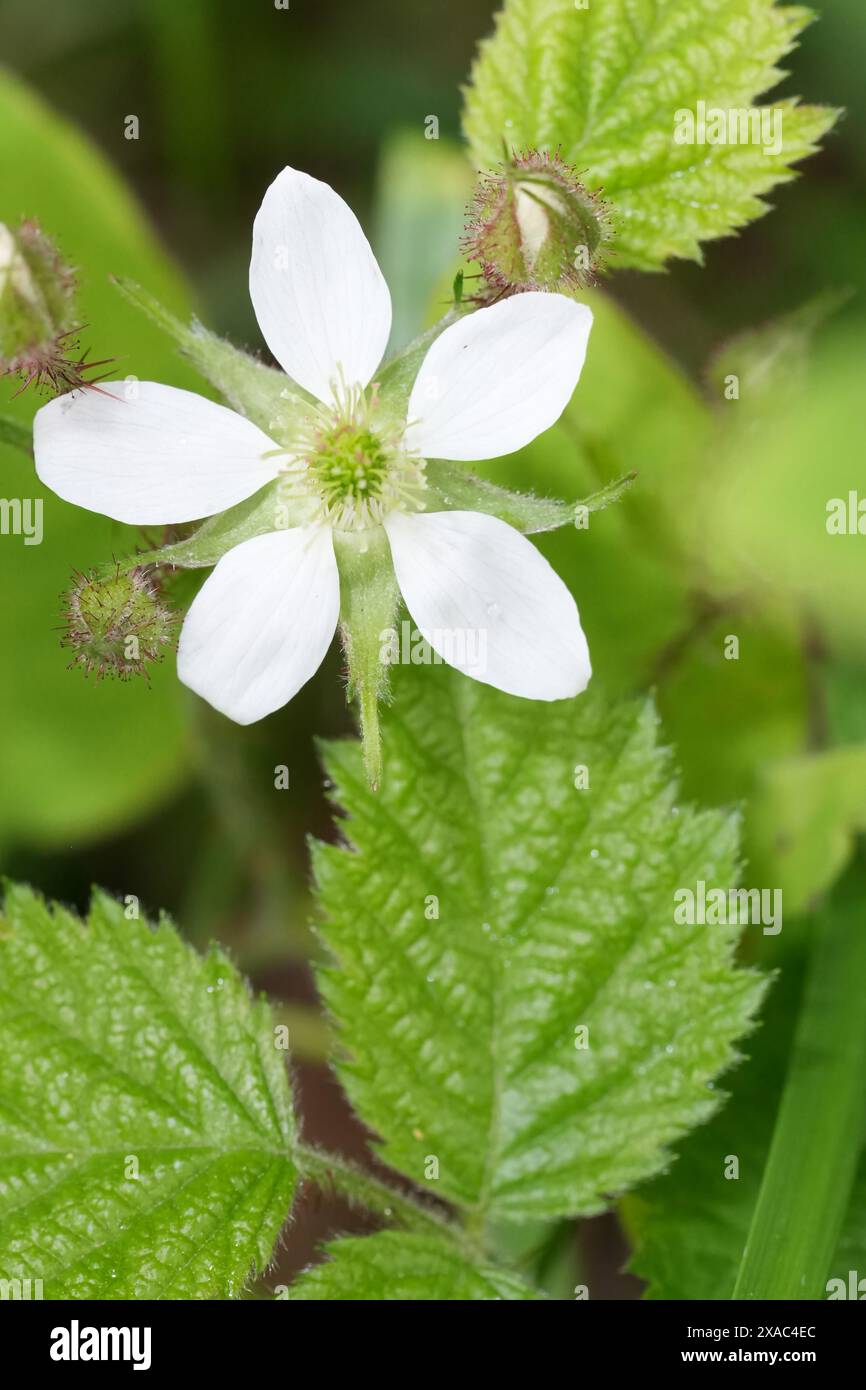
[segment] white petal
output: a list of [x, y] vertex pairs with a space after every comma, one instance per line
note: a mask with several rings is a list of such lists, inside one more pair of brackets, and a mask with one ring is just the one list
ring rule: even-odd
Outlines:
[[347, 385], [368, 385], [383, 355], [391, 327], [391, 303], [388, 288], [368, 242], [352, 210], [328, 184], [286, 167], [269, 187], [255, 220], [249, 282], [251, 298], [263, 336], [274, 356], [293, 379], [323, 402], [333, 400], [332, 383], [341, 375]]
[[590, 308], [557, 294], [525, 292], [471, 314], [446, 329], [433, 343], [421, 366], [409, 400], [407, 441], [424, 457], [457, 460], [493, 459], [518, 450], [555, 423], [567, 404], [583, 367], [592, 319]]
[[233, 411], [190, 392], [155, 383], [131, 381], [57, 397], [37, 412], [34, 423], [34, 449], [37, 474], [45, 485], [65, 500], [123, 522], [135, 524], [164, 524], [191, 521], [220, 512], [252, 495], [279, 472], [281, 459], [263, 457], [276, 446], [259, 428]]
[[177, 665], [181, 681], [238, 724], [250, 724], [285, 705], [319, 668], [336, 630], [340, 606], [339, 579], [330, 528], [319, 526], [267, 533], [240, 544], [222, 557], [192, 603], [180, 636]]
[[524, 536], [497, 518], [474, 512], [452, 511], [411, 515], [393, 513], [385, 522], [399, 586], [416, 626], [434, 650], [458, 670], [510, 694], [538, 700], [552, 700], [574, 696], [584, 690], [592, 674], [588, 650], [573, 597], [547, 561]]

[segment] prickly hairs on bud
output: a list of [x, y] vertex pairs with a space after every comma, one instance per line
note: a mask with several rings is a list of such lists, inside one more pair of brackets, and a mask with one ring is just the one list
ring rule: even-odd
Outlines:
[[479, 264], [490, 288], [501, 293], [530, 290], [569, 292], [591, 285], [603, 264], [611, 230], [604, 201], [581, 184], [573, 168], [555, 154], [531, 150], [512, 154], [495, 173], [481, 174], [470, 208], [463, 244], [464, 253]]
[[107, 362], [87, 362], [87, 353], [78, 356], [77, 334], [81, 330], [75, 319], [75, 276], [54, 245], [33, 220], [23, 220], [15, 231], [0, 222], [0, 374], [17, 374], [22, 380], [21, 391], [31, 384], [58, 394], [94, 383], [85, 373]]
[[162, 660], [168, 647], [174, 645], [177, 635], [178, 615], [160, 601], [159, 591], [153, 576], [140, 566], [127, 571], [116, 565], [115, 572], [107, 576], [78, 575], [67, 597], [66, 625], [60, 644], [75, 652], [69, 668], [79, 664], [88, 674], [95, 670], [99, 677], [108, 674], [124, 679], [147, 673], [147, 666]]

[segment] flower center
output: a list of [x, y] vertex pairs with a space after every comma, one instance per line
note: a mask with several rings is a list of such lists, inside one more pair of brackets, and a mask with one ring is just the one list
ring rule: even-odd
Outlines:
[[425, 460], [411, 453], [404, 444], [405, 422], [389, 420], [379, 401], [375, 384], [368, 395], [360, 387], [340, 389], [335, 406], [316, 406], [305, 426], [286, 446], [294, 461], [287, 469], [286, 478], [292, 495], [317, 499], [319, 506], [319, 520], [344, 531], [360, 531], [380, 524], [392, 510], [415, 511], [423, 505]]
[[375, 500], [380, 497], [389, 472], [390, 462], [387, 447], [371, 429], [357, 426], [352, 420], [338, 420], [329, 428], [323, 430], [316, 441], [316, 451], [308, 461], [310, 473], [326, 507], [332, 510], [347, 502], [356, 506], [366, 501]]

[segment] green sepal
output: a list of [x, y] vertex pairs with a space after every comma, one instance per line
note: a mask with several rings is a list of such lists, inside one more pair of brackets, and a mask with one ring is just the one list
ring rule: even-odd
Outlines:
[[225, 553], [246, 541], [263, 534], [310, 524], [316, 506], [310, 499], [289, 500], [280, 492], [280, 479], [266, 485], [251, 497], [221, 513], [207, 519], [188, 538], [130, 558], [128, 565], [167, 565], [192, 569], [213, 566]]
[[412, 389], [422, 363], [434, 341], [449, 327], [474, 309], [474, 305], [461, 300], [453, 305], [437, 323], [414, 339], [407, 347], [390, 358], [377, 374], [381, 402], [392, 410], [396, 417], [405, 418]]
[[365, 768], [371, 788], [377, 790], [381, 775], [381, 741], [379, 723], [379, 704], [388, 694], [388, 664], [383, 658], [383, 644], [395, 625], [399, 594], [388, 542], [383, 527], [363, 533], [334, 532], [334, 543], [341, 584], [341, 635], [348, 667], [348, 697], [358, 701]]
[[426, 510], [469, 510], [492, 515], [525, 534], [549, 531], [569, 524], [583, 529], [588, 514], [605, 508], [620, 499], [636, 478], [635, 471], [620, 477], [578, 502], [572, 503], [556, 498], [543, 498], [530, 494], [517, 493], [475, 476], [459, 465], [442, 460], [432, 460], [427, 462], [426, 475], [428, 485]]
[[115, 283], [125, 298], [143, 312], [175, 341], [181, 352], [224, 398], [232, 408], [251, 420], [267, 433], [283, 433], [293, 420], [305, 416], [314, 399], [280, 370], [269, 367], [211, 332], [195, 319], [187, 326], [166, 309], [148, 292], [130, 280], [117, 277]]

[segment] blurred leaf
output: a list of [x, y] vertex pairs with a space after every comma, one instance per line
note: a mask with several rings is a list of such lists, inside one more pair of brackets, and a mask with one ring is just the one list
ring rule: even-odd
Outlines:
[[152, 88], [158, 99], [162, 136], [161, 164], [172, 169], [185, 188], [196, 187], [210, 199], [226, 198], [234, 179], [234, 127], [229, 117], [223, 59], [230, 56], [221, 51], [218, 32], [218, 11], [205, 0], [186, 0], [182, 6], [170, 0], [148, 0], [139, 10], [144, 39], [152, 51]]
[[486, 1263], [473, 1264], [445, 1242], [433, 1237], [385, 1231], [362, 1238], [343, 1238], [325, 1245], [327, 1261], [306, 1271], [289, 1289], [289, 1299], [293, 1301], [458, 1301], [531, 1300], [544, 1298], [514, 1274]]
[[[466, 205], [471, 195], [473, 179], [462, 148], [448, 139], [429, 138], [408, 129], [390, 136], [384, 146], [378, 173], [374, 244], [377, 256], [391, 292], [393, 312], [391, 348], [403, 347], [421, 330], [431, 291], [458, 255]], [[440, 305], [438, 317], [447, 309], [450, 297]]]
[[[773, 939], [783, 954], [781, 974], [769, 990], [760, 1026], [747, 1042], [748, 1057], [731, 1076], [719, 1113], [684, 1139], [666, 1173], [620, 1203], [623, 1217], [634, 1251], [628, 1267], [649, 1284], [645, 1297], [652, 1299], [724, 1300], [731, 1296], [770, 1140], [802, 987], [803, 951], [788, 949], [788, 924], [782, 937]], [[737, 1178], [725, 1176], [733, 1157], [738, 1161]]]
[[866, 861], [861, 854], [814, 917], [811, 934], [814, 940], [778, 1113], [732, 1297], [751, 1300], [820, 1298], [824, 1293], [854, 1187], [863, 1140], [866, 1093], [866, 1016], [861, 995], [866, 974]]
[[[773, 938], [773, 948], [782, 951], [780, 977], [769, 992], [761, 1026], [749, 1041], [749, 1059], [731, 1076], [731, 1097], [717, 1115], [683, 1142], [669, 1172], [622, 1202], [626, 1226], [635, 1248], [629, 1268], [648, 1282], [648, 1299], [724, 1300], [731, 1297], [761, 1181], [790, 1054], [793, 1030], [801, 1001], [808, 925], [786, 923], [784, 936], [794, 942]], [[849, 1269], [863, 1269], [863, 1253], [866, 1248], [866, 1155], [861, 1162], [830, 1273], [846, 1280]], [[738, 1178], [726, 1177], [725, 1170], [732, 1155], [738, 1159]], [[789, 1224], [787, 1217], [778, 1224], [781, 1235]], [[802, 1125], [803, 1133], [812, 1129], [811, 1121]]]
[[866, 833], [866, 745], [839, 748], [783, 759], [762, 769], [749, 813], [748, 824], [751, 861], [764, 882], [771, 882], [782, 889], [787, 911], [794, 913], [808, 907], [817, 895], [831, 886], [850, 858], [857, 835]]
[[32, 430], [21, 421], [0, 415], [0, 444], [12, 446], [32, 457]]
[[[677, 112], [696, 111], [699, 99], [709, 112], [750, 109], [756, 97], [780, 81], [778, 63], [791, 49], [810, 14], [800, 7], [777, 6], [773, 0], [596, 0], [580, 8], [571, 0], [505, 0], [493, 37], [482, 43], [467, 95], [464, 126], [476, 163], [489, 170], [503, 159], [503, 147], [560, 150], [590, 189], [602, 188], [614, 214], [614, 265], [657, 270], [672, 256], [701, 260], [700, 242], [725, 235], [768, 211], [761, 196], [792, 177], [790, 166], [812, 152], [838, 114], [826, 108], [802, 106], [788, 98], [767, 109], [769, 124], [766, 143], [676, 143]], [[772, 123], [774, 111], [781, 122], [778, 151]]]
[[[88, 681], [66, 669], [67, 659], [58, 642], [62, 598], [73, 568], [87, 571], [136, 547], [137, 532], [63, 502], [41, 488], [31, 463], [9, 445], [0, 443], [0, 491], [5, 497], [44, 498], [44, 542], [28, 547], [18, 535], [0, 536], [0, 588], [17, 596], [2, 606], [0, 644], [15, 675], [0, 686], [0, 723], [9, 732], [0, 749], [0, 831], [37, 842], [64, 843], [117, 828], [148, 810], [178, 784], [185, 770], [182, 700], [171, 657], [154, 674], [152, 685]], [[23, 215], [36, 217], [79, 271], [83, 319], [82, 346], [92, 345], [94, 358], [117, 357], [116, 371], [183, 385], [195, 383], [154, 328], [121, 302], [108, 281], [109, 272], [133, 273], [184, 314], [190, 309], [177, 275], [157, 246], [138, 209], [100, 155], [79, 134], [42, 105], [10, 74], [0, 74], [0, 220], [15, 222]], [[28, 423], [39, 400], [29, 391], [1, 409]], [[119, 145], [124, 136], [121, 116], [106, 139]]]
[[[718, 594], [748, 593], [755, 603], [793, 602], [803, 617], [826, 634], [832, 646], [855, 662], [866, 650], [866, 629], [863, 622], [862, 597], [866, 572], [866, 454], [854, 444], [862, 397], [862, 332], [836, 333], [816, 350], [806, 385], [792, 400], [786, 395], [757, 419], [735, 399], [726, 404], [730, 422], [712, 467], [704, 471], [702, 494], [687, 519], [693, 531], [692, 545], [702, 550], [705, 584]], [[712, 545], [706, 545], [706, 518], [713, 518]], [[837, 515], [846, 530], [834, 533]]]
[[864, 1273], [864, 1252], [866, 1248], [866, 1157], [862, 1157], [851, 1195], [843, 1229], [831, 1266], [830, 1277], [842, 1280], [850, 1291], [850, 1272], [855, 1270], [859, 1287], [857, 1291], [858, 1300], [862, 1301], [866, 1288], [861, 1281], [866, 1277]]
[[284, 1054], [275, 1044], [272, 1014], [264, 1001], [253, 1002], [245, 983], [218, 948], [202, 959], [183, 943], [167, 920], [154, 930], [144, 921], [127, 920], [122, 906], [104, 896], [95, 897], [87, 923], [47, 905], [25, 888], [8, 888], [0, 929], [0, 1038], [4, 1059], [0, 1088], [0, 1265], [5, 1277], [41, 1279], [48, 1299], [236, 1297], [252, 1270], [265, 1268], [292, 1197], [294, 1128]]
[[[758, 614], [735, 609], [720, 617], [708, 604], [662, 653], [651, 676], [658, 685], [659, 709], [683, 770], [684, 790], [692, 797], [710, 785], [718, 802], [734, 803], [751, 796], [763, 766], [802, 750], [807, 738], [808, 699], [802, 645], [797, 627], [784, 612]], [[755, 871], [754, 848], [749, 842], [746, 856]], [[756, 881], [777, 883], [774, 871]], [[736, 658], [725, 653], [734, 651], [730, 638], [737, 639]]]
[[[707, 1082], [735, 1059], [733, 1043], [748, 1027], [764, 986], [753, 974], [732, 968], [737, 929], [674, 926], [674, 889], [700, 879], [728, 886], [735, 880], [736, 826], [721, 814], [678, 807], [669, 759], [656, 745], [656, 716], [648, 703], [612, 707], [598, 692], [544, 706], [509, 697], [442, 667], [401, 668], [383, 731], [386, 758], [382, 789], [370, 793], [356, 743], [329, 744], [325, 758], [338, 801], [346, 810], [348, 848], [316, 845], [314, 860], [326, 939], [337, 965], [320, 973], [320, 986], [347, 1053], [339, 1072], [360, 1116], [383, 1140], [383, 1158], [419, 1182], [429, 1155], [439, 1162], [436, 1192], [463, 1207], [472, 1227], [491, 1217], [517, 1219], [599, 1211], [611, 1193], [659, 1170], [666, 1145], [713, 1111], [715, 1100]], [[576, 781], [576, 764], [589, 769], [589, 788]]]
[[816, 331], [851, 297], [848, 292], [828, 291], [815, 297], [790, 313], [738, 335], [715, 353], [709, 365], [707, 375], [710, 384], [722, 399], [729, 380], [735, 376], [742, 410], [758, 408], [765, 396], [776, 402], [780, 394], [791, 396], [804, 389], [812, 356]]

